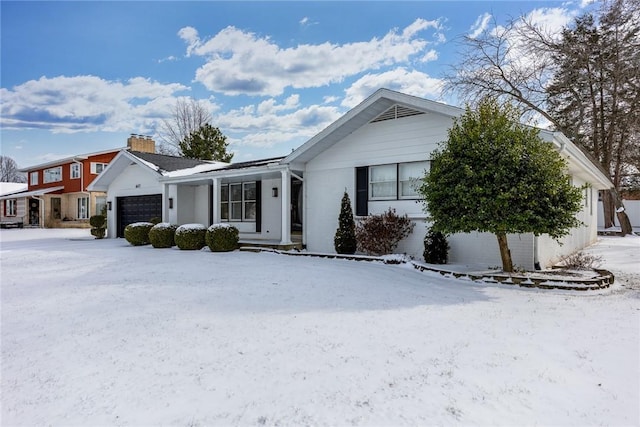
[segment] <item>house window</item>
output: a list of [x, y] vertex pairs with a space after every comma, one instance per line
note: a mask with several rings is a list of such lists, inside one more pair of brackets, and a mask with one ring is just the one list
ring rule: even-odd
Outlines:
[[256, 182], [249, 182], [247, 183], [243, 183], [243, 221], [256, 221]]
[[257, 215], [257, 185], [255, 181], [251, 182], [227, 184], [221, 186], [221, 220], [226, 221], [256, 221]]
[[5, 200], [5, 215], [8, 216], [16, 216], [17, 214], [17, 199], [7, 199], [9, 200]]
[[71, 179], [76, 179], [80, 178], [80, 164], [78, 163], [72, 163], [70, 166], [70, 173]]
[[414, 199], [419, 197], [418, 190], [421, 181], [429, 167], [428, 161], [372, 166], [369, 167], [369, 200]]
[[90, 166], [90, 170], [91, 174], [99, 174], [105, 169], [108, 164], [106, 163], [91, 162]]
[[392, 199], [396, 199], [397, 195], [397, 164], [388, 164], [390, 165], [371, 166], [369, 169], [369, 196], [371, 200]]
[[414, 199], [419, 197], [418, 190], [420, 186], [422, 178], [425, 176], [429, 168], [429, 161], [424, 161], [422, 162], [415, 162], [399, 164], [398, 172], [399, 174], [399, 186], [400, 198], [410, 198]]
[[38, 172], [36, 171], [30, 173], [30, 185], [38, 185]]
[[100, 196], [96, 197], [96, 206], [95, 210], [96, 214], [105, 215], [106, 215], [107, 207], [106, 197], [104, 196]]
[[43, 183], [48, 183], [62, 181], [62, 167], [58, 167], [47, 169], [45, 169], [43, 175]]
[[87, 197], [82, 197], [78, 199], [77, 200], [77, 218], [80, 219], [88, 219], [89, 209], [88, 210], [89, 202], [89, 198]]

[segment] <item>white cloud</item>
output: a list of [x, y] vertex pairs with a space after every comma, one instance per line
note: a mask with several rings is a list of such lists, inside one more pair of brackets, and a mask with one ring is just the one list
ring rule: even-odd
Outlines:
[[0, 88], [0, 94], [2, 101], [0, 124], [7, 129], [45, 129], [61, 133], [101, 131], [128, 131], [139, 132], [148, 131], [155, 120], [166, 115], [175, 102], [175, 94], [189, 88], [178, 83], [164, 84], [140, 77], [132, 78], [125, 82], [105, 80], [95, 76], [60, 76], [51, 78], [43, 77], [37, 80], [30, 80], [11, 89]]
[[428, 62], [437, 60], [439, 56], [437, 51], [432, 49], [427, 52], [424, 55], [420, 60], [420, 62]]
[[491, 14], [485, 12], [477, 18], [473, 25], [469, 28], [469, 37], [473, 39], [477, 38], [480, 35], [485, 31], [488, 26], [489, 22], [492, 17]]
[[351, 108], [355, 106], [378, 89], [382, 87], [420, 97], [436, 100], [441, 97], [444, 80], [433, 78], [426, 74], [415, 70], [409, 71], [403, 68], [397, 68], [390, 71], [378, 74], [367, 74], [358, 80], [346, 90], [346, 95], [341, 105]]
[[[407, 63], [414, 57], [422, 54], [429, 43], [418, 35], [429, 29], [440, 31], [439, 21], [429, 21], [418, 19], [401, 31], [393, 29], [381, 38], [374, 38], [368, 41], [341, 44], [324, 43], [315, 45], [305, 44], [287, 48], [281, 47], [268, 37], [263, 37], [231, 27], [227, 27], [208, 40], [202, 40], [195, 29], [186, 26], [178, 34], [187, 44], [187, 55], [200, 55], [208, 61], [196, 71], [196, 79], [211, 91], [220, 92], [230, 95], [247, 94], [267, 96], [279, 96], [288, 86], [296, 89], [315, 87], [341, 82], [347, 77], [382, 68]], [[441, 33], [435, 36], [440, 40], [444, 38]]]

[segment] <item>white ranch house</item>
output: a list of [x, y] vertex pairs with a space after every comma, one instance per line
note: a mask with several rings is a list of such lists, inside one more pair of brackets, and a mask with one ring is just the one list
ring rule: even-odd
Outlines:
[[[107, 200], [112, 208], [108, 215], [109, 237], [116, 237], [124, 226], [122, 204], [130, 204], [135, 197], [153, 197], [159, 215], [164, 221], [178, 224], [230, 222], [240, 230], [241, 241], [247, 243], [266, 243], [289, 247], [302, 244], [310, 252], [334, 253], [333, 239], [337, 226], [341, 199], [345, 190], [350, 196], [356, 218], [379, 213], [393, 206], [399, 214], [407, 214], [416, 224], [413, 233], [395, 250], [422, 260], [423, 240], [429, 221], [413, 185], [429, 168], [429, 156], [446, 137], [453, 119], [463, 113], [462, 109], [381, 88], [368, 98], [286, 157], [232, 164], [196, 161], [184, 167], [164, 168], [153, 162], [151, 156], [164, 156], [125, 152], [118, 155], [92, 185], [93, 191], [107, 191]], [[532, 234], [510, 235], [509, 240], [514, 264], [531, 270], [537, 265], [545, 268], [556, 262], [561, 255], [571, 253], [596, 241], [597, 232], [597, 192], [613, 186], [608, 178], [562, 133], [540, 130], [540, 137], [554, 145], [569, 164], [569, 173], [575, 186], [590, 185], [584, 192], [584, 208], [578, 215], [585, 226], [577, 228], [559, 244], [547, 236], [536, 237]], [[490, 266], [501, 265], [496, 238], [487, 232], [450, 235], [450, 262]]]

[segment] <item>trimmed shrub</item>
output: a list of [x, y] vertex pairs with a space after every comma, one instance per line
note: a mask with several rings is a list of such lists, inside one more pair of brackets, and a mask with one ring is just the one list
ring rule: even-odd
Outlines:
[[409, 235], [412, 231], [415, 225], [406, 214], [402, 216], [398, 216], [393, 208], [389, 208], [385, 213], [378, 215], [371, 215], [361, 220], [356, 227], [356, 235], [358, 250], [370, 255], [384, 255], [392, 253], [395, 249], [400, 241]]
[[152, 227], [149, 233], [149, 240], [151, 244], [154, 248], [170, 248], [175, 245], [175, 234], [178, 226], [173, 224], [160, 222]]
[[158, 217], [153, 217], [148, 221], [151, 223], [155, 225], [156, 225], [162, 222], [162, 219]]
[[227, 252], [237, 249], [239, 240], [239, 231], [236, 227], [229, 224], [224, 223], [222, 224], [214, 224], [209, 227], [206, 232], [205, 239], [206, 244], [212, 252]]
[[205, 235], [207, 230], [205, 226], [201, 224], [185, 224], [177, 227], [175, 234], [175, 242], [178, 247], [183, 250], [197, 250], [202, 249], [205, 245]]
[[146, 245], [150, 243], [149, 238], [149, 232], [153, 226], [153, 224], [148, 222], [136, 222], [138, 223], [133, 223], [126, 226], [124, 232], [125, 238], [131, 245], [137, 246]]
[[434, 231], [433, 229], [429, 229], [424, 240], [424, 250], [423, 255], [426, 263], [437, 264], [446, 264], [448, 260], [448, 255], [449, 245], [444, 234], [438, 231]]
[[93, 235], [96, 239], [100, 239], [104, 238], [106, 230], [105, 224], [106, 222], [106, 217], [103, 215], [94, 215], [89, 218], [89, 222], [92, 227], [90, 231], [91, 235]]
[[334, 247], [337, 254], [354, 254], [357, 248], [355, 229], [355, 222], [353, 216], [350, 199], [346, 190], [342, 199], [340, 212], [338, 220], [339, 224], [334, 237]]

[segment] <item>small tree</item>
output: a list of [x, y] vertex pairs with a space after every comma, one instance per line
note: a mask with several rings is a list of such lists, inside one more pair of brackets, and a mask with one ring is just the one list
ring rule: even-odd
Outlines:
[[449, 245], [444, 234], [429, 228], [424, 240], [424, 250], [423, 255], [425, 262], [432, 264], [446, 264], [448, 260], [448, 255]]
[[433, 229], [445, 233], [480, 231], [494, 233], [497, 237], [504, 271], [513, 272], [513, 264], [507, 240], [508, 233], [521, 233], [548, 234], [556, 240], [569, 233], [570, 229], [581, 224], [575, 215], [581, 208], [581, 190], [573, 186], [565, 172], [567, 167], [566, 163], [549, 143], [544, 142], [539, 138], [537, 129], [519, 124], [520, 112], [512, 105], [501, 106], [493, 98], [484, 98], [475, 112], [468, 107], [464, 114], [456, 120], [448, 132], [448, 139], [441, 149], [433, 154], [430, 172], [424, 179], [420, 191], [424, 195], [425, 208], [433, 219]]
[[192, 132], [180, 142], [179, 147], [184, 157], [205, 160], [212, 160], [224, 162], [230, 162], [233, 157], [233, 153], [227, 153], [228, 142], [226, 142], [227, 137], [216, 127], [214, 127], [209, 124], [204, 124], [197, 130]]
[[356, 235], [357, 245], [359, 250], [371, 255], [382, 255], [391, 254], [395, 249], [401, 240], [407, 237], [412, 231], [415, 225], [406, 214], [402, 216], [397, 215], [395, 209], [390, 208], [381, 215], [371, 215], [360, 221], [356, 227]]
[[345, 191], [342, 199], [340, 212], [338, 220], [339, 224], [334, 237], [334, 245], [335, 249], [338, 254], [354, 254], [357, 247], [356, 243], [355, 224], [350, 199], [347, 192]]

